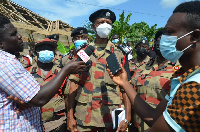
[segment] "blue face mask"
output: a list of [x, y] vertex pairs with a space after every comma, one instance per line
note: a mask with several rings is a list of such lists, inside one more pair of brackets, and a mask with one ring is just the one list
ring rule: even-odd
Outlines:
[[173, 63], [174, 63], [183, 55], [184, 51], [193, 45], [193, 44], [190, 45], [181, 51], [179, 51], [176, 49], [176, 45], [177, 41], [178, 40], [192, 33], [193, 31], [190, 32], [184, 35], [177, 39], [177, 36], [173, 36], [163, 35], [161, 36], [160, 45], [160, 51], [163, 57], [172, 62]]
[[88, 40], [77, 40], [74, 42], [75, 48], [77, 48], [83, 44], [88, 42], [86, 41]]
[[52, 51], [46, 50], [41, 51], [39, 52], [39, 56], [38, 60], [43, 63], [49, 63], [53, 61], [54, 57], [54, 52]]
[[113, 43], [115, 44], [119, 42], [119, 39], [113, 39], [112, 42]]

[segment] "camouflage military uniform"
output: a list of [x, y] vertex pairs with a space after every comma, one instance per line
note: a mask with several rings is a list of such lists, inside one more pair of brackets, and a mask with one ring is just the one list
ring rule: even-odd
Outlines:
[[31, 64], [29, 58], [25, 56], [21, 55], [20, 56], [19, 54], [18, 59], [24, 68], [27, 68], [31, 66]]
[[[42, 119], [44, 128], [46, 132], [53, 131], [51, 130], [62, 132], [63, 130], [63, 132], [67, 130], [66, 123], [65, 105], [65, 102], [63, 96], [60, 94], [64, 92], [64, 89], [61, 90], [63, 91], [61, 91], [54, 96], [47, 104], [42, 107], [41, 106], [42, 115]], [[35, 78], [39, 83], [41, 86], [44, 85], [54, 78], [60, 70], [57, 65], [54, 65], [52, 68], [48, 73], [46, 77], [43, 75], [41, 70], [37, 65], [37, 63], [35, 63], [30, 69], [29, 71]]]
[[[174, 73], [173, 67], [169, 61], [168, 61], [162, 66], [158, 69], [158, 66], [157, 57], [152, 65], [148, 63], [142, 67], [136, 68], [135, 73], [136, 74], [134, 74], [137, 79], [135, 79], [135, 85], [137, 92], [143, 100], [145, 100], [151, 107], [156, 108], [157, 106], [160, 102], [163, 99], [170, 89], [170, 78], [171, 78], [173, 73]], [[145, 130], [149, 128], [147, 124], [145, 124], [135, 113], [134, 118], [136, 127], [138, 127], [138, 130], [143, 132]]]
[[58, 55], [60, 54], [55, 54], [54, 61], [53, 59], [54, 64], [58, 65], [57, 66], [57, 67], [62, 68], [62, 56]]
[[61, 63], [62, 63], [62, 67], [63, 66], [67, 63], [73, 59], [75, 58], [73, 57], [78, 55], [77, 54], [75, 50], [72, 50], [71, 52], [63, 57]]
[[138, 61], [136, 58], [134, 62], [130, 63], [130, 68], [132, 72], [133, 70], [133, 73], [131, 79], [133, 84], [135, 85], [138, 77], [139, 77], [141, 73], [145, 68], [147, 64], [150, 60], [150, 58], [148, 55], [142, 62], [138, 62]]
[[[120, 64], [123, 58], [123, 54], [115, 45], [110, 42], [105, 46], [105, 50], [99, 50], [101, 45], [96, 46], [94, 43], [89, 44], [91, 45], [95, 45], [95, 50], [94, 52], [90, 57], [91, 62], [91, 66], [88, 71], [83, 73], [79, 76], [80, 75], [70, 75], [69, 79], [78, 82], [79, 85], [76, 98], [77, 103], [75, 111], [76, 111], [76, 117], [77, 125], [85, 127], [104, 127], [109, 128], [107, 127], [112, 127], [112, 121], [111, 112], [116, 108], [118, 108], [120, 103], [121, 103], [119, 93], [119, 87], [112, 80], [106, 70], [106, 59], [110, 54], [113, 50], [116, 55], [119, 62]], [[79, 130], [81, 128], [77, 128], [79, 132], [84, 130]]]

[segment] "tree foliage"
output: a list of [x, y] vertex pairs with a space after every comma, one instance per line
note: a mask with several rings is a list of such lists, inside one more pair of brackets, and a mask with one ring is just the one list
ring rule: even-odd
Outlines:
[[87, 29], [88, 31], [88, 35], [90, 43], [91, 42], [93, 42], [95, 38], [95, 32], [92, 28], [92, 26], [91, 28], [92, 23], [88, 21], [87, 23], [86, 21], [86, 23], [83, 27]]
[[69, 48], [68, 50], [59, 40], [57, 43], [57, 46], [58, 44], [57, 48], [61, 53], [62, 54], [67, 54], [65, 53], [69, 52]]
[[118, 42], [123, 43], [124, 39], [126, 38], [128, 33], [131, 32], [131, 27], [128, 22], [130, 21], [130, 16], [131, 18], [132, 13], [128, 14], [128, 15], [125, 19], [125, 15], [124, 10], [121, 15], [120, 13], [120, 16], [119, 21], [115, 21], [112, 26], [112, 30], [110, 35], [109, 37], [111, 40], [111, 36], [115, 33], [117, 33], [119, 35], [120, 41]]

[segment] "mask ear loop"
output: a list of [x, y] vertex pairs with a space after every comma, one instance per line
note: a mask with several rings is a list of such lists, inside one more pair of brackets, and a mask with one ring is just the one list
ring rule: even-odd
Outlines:
[[182, 50], [183, 52], [192, 46], [194, 44], [190, 44], [189, 46]]
[[[178, 40], [194, 32], [195, 31], [192, 31], [182, 36], [177, 39]], [[183, 52], [192, 46], [194, 44], [190, 44], [189, 46], [182, 50]]]
[[195, 31], [192, 31], [182, 36], [177, 39], [178, 40], [194, 32]]

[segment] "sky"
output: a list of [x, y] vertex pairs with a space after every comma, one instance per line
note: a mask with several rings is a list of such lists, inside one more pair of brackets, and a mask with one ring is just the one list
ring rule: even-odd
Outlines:
[[171, 15], [175, 7], [181, 3], [187, 1], [192, 1], [190, 0], [10, 0], [24, 7], [45, 18], [53, 21], [56, 20], [60, 20], [70, 25], [75, 28], [78, 27], [83, 26], [89, 21], [88, 19], [91, 13], [95, 12], [96, 10], [106, 8], [111, 10], [116, 13], [117, 20], [119, 20], [119, 16], [124, 10], [126, 16], [130, 13], [132, 13], [129, 23], [130, 24], [142, 22], [142, 21], [147, 23], [148, 25], [152, 26], [157, 23], [157, 28], [164, 27], [168, 19]]

